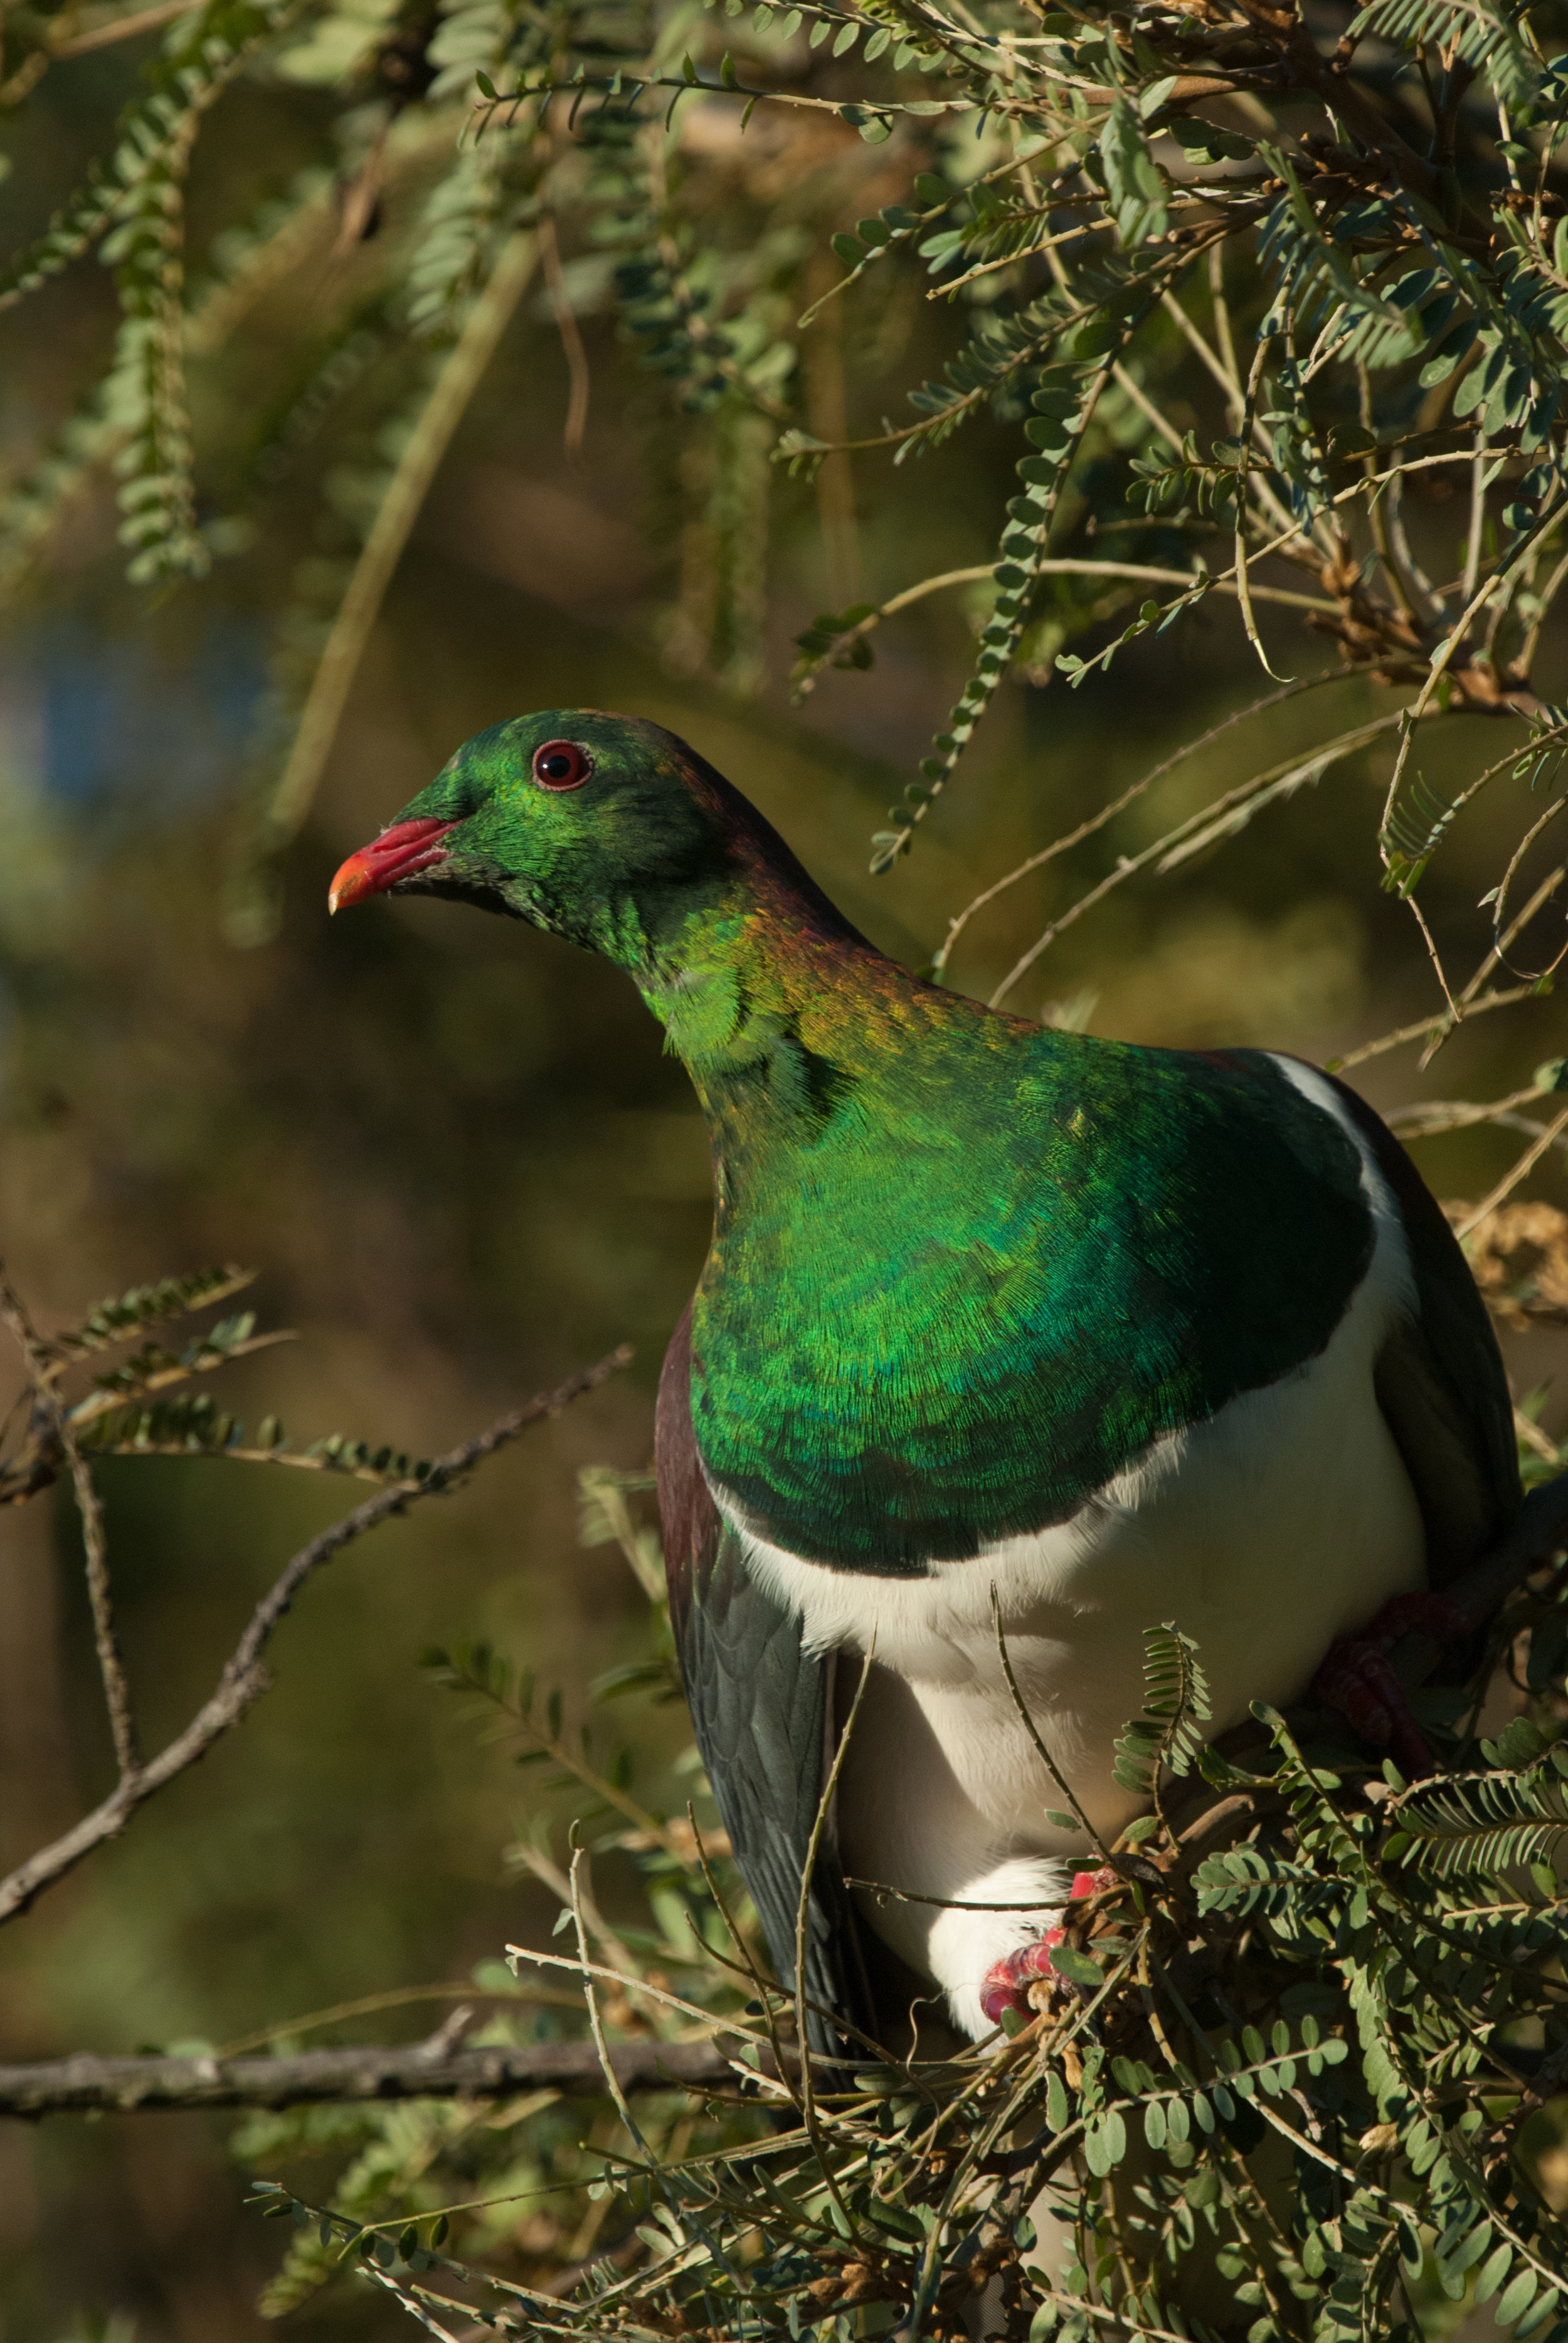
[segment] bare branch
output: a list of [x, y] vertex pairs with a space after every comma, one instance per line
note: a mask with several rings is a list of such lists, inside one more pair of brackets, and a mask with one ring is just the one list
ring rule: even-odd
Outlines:
[[609, 2051], [588, 1955], [587, 1926], [580, 1893], [581, 1877], [587, 1852], [580, 1845], [573, 1848], [568, 1885], [571, 1909], [582, 1967], [583, 1991], [597, 2062], [624, 2128], [647, 2167], [655, 2167], [658, 2159], [631, 2112]]
[[139, 1746], [128, 1684], [115, 1619], [102, 1503], [89, 1467], [68, 1435], [65, 1443], [75, 1495], [80, 1514], [86, 1561], [85, 1574], [94, 1624], [95, 1647], [118, 1768], [122, 1780], [133, 1779], [140, 1769]]
[[271, 1634], [307, 1579], [347, 1544], [402, 1513], [411, 1502], [451, 1488], [472, 1468], [535, 1423], [553, 1416], [628, 1363], [631, 1350], [623, 1344], [593, 1365], [576, 1373], [549, 1393], [538, 1395], [475, 1437], [435, 1460], [427, 1477], [384, 1490], [332, 1525], [294, 1556], [256, 1609], [213, 1694], [184, 1731], [71, 1829], [0, 1881], [0, 1925], [16, 1916], [105, 1840], [118, 1834], [135, 1808], [196, 1762], [239, 1719], [269, 1684], [261, 1657]]
[[[580, 1906], [584, 1921], [601, 1948], [613, 1972], [628, 1984], [640, 1983], [641, 1974], [638, 1965], [600, 1910], [589, 1886], [581, 1892]], [[564, 1908], [571, 1911], [574, 1902], [570, 1881], [542, 1845], [518, 1842], [506, 1851], [508, 1865], [518, 1870], [526, 1869], [558, 1899]], [[526, 1948], [508, 1946], [508, 1953], [525, 1954]], [[580, 1962], [566, 1965], [580, 1970]]]
[[[1515, 1091], [1493, 1102], [1479, 1103], [1467, 1101], [1438, 1101], [1420, 1102], [1391, 1111], [1385, 1119], [1390, 1129], [1402, 1139], [1422, 1138], [1496, 1121], [1521, 1107], [1552, 1094], [1552, 1086], [1535, 1083]], [[1528, 1126], [1533, 1134], [1543, 1127], [1536, 1122]]]
[[[607, 2087], [598, 2047], [591, 2040], [441, 2049], [429, 2044], [329, 2047], [283, 2056], [101, 2056], [81, 2054], [51, 2062], [0, 2066], [0, 2114], [33, 2117], [57, 2112], [184, 2110], [214, 2107], [279, 2108], [291, 2106], [436, 2097], [500, 2099], [545, 2087], [577, 2096], [602, 2097]], [[669, 2042], [652, 2038], [608, 2046], [605, 2054], [621, 2091], [656, 2089], [683, 2085], [707, 2091], [736, 2082], [736, 2071], [716, 2040]]]
[[52, 46], [51, 53], [55, 59], [65, 59], [95, 51], [158, 28], [192, 11], [200, 0], [158, 0], [158, 4], [101, 22]]
[[[1325, 1071], [1340, 1074], [1358, 1064], [1414, 1041], [1440, 1041], [1455, 1029], [1446, 1011], [1394, 1030], [1336, 1059], [1325, 1061]], [[1472, 987], [1459, 996], [1459, 1003], [1466, 1021], [1487, 1011], [1512, 1005], [1536, 993], [1537, 987], [1532, 983], [1472, 999]]]

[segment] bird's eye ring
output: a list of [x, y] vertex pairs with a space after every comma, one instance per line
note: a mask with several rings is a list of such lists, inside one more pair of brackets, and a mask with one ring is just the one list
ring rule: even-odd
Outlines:
[[548, 791], [561, 793], [574, 790], [587, 782], [594, 770], [592, 759], [582, 746], [568, 740], [552, 740], [542, 745], [535, 751], [532, 761], [532, 775], [537, 784]]

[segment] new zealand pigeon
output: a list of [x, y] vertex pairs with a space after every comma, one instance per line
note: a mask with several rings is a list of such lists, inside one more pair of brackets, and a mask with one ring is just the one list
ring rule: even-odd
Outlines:
[[1493, 1335], [1457, 1243], [1401, 1147], [1354, 1092], [1302, 1061], [1251, 1048], [1185, 1053], [1048, 1030], [923, 981], [860, 937], [743, 796], [682, 741], [652, 723], [593, 710], [548, 710], [483, 731], [334, 880], [332, 909], [381, 891], [442, 896], [519, 918], [601, 952], [629, 974], [689, 1070], [710, 1132], [716, 1210], [710, 1252], [662, 1372], [656, 1443], [673, 1615], [698, 1742], [780, 1976], [791, 1983], [805, 1855], [851, 1692], [866, 1681], [810, 1893], [804, 1979], [819, 2042], [865, 2006], [857, 1917], [944, 1994], [954, 2023], [978, 2039], [1022, 1993], [1086, 1843], [1044, 1817], [1058, 1799], [1006, 1689], [997, 1651], [992, 1588], [1021, 1694], [1089, 1818], [1109, 1838], [1138, 1808], [1113, 1779], [1113, 1740], [1142, 1704], [1142, 1630], [1171, 1618], [1201, 1646], [1219, 1733], [1261, 1699], [1298, 1697], [1333, 1645], [1462, 1571], [1503, 1529], [1521, 1500], [1509, 1395]]

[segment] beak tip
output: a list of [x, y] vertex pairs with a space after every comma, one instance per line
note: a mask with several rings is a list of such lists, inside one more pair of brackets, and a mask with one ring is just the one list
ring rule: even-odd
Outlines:
[[329, 918], [356, 901], [366, 890], [364, 883], [365, 877], [364, 856], [362, 852], [353, 856], [337, 870], [330, 883], [327, 900]]
[[328, 890], [327, 904], [329, 917], [372, 894], [379, 893], [447, 859], [438, 840], [456, 825], [452, 820], [419, 817], [390, 826], [367, 846], [348, 858], [335, 875]]

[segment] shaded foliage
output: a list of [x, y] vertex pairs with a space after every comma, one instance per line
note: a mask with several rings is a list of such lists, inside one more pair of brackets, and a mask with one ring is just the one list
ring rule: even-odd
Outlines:
[[[256, 2203], [302, 2225], [276, 2307], [338, 2272], [361, 2273], [447, 2334], [475, 2316], [501, 2332], [639, 2336], [706, 2331], [792, 2338], [982, 2331], [1012, 2337], [1413, 2338], [1443, 2330], [1444, 2304], [1493, 2302], [1502, 2328], [1547, 2339], [1568, 2334], [1568, 2260], [1548, 2163], [1559, 2126], [1545, 2109], [1568, 2067], [1560, 1877], [1547, 1859], [1568, 1830], [1568, 1710], [1558, 1660], [1499, 1739], [1476, 1743], [1473, 1719], [1492, 1658], [1561, 1632], [1568, 1571], [1543, 1571], [1493, 1624], [1476, 1689], [1422, 1695], [1440, 1770], [1414, 1785], [1359, 1755], [1319, 1717], [1292, 1724], [1271, 1710], [1214, 1748], [1188, 1738], [1202, 1694], [1194, 1646], [1168, 1628], [1151, 1634], [1146, 1719], [1187, 1762], [1073, 1907], [1031, 2022], [979, 2046], [863, 2060], [852, 2089], [803, 2100], [784, 2057], [795, 2006], [759, 1979], [758, 1941], [738, 1882], [704, 1832], [672, 1845], [666, 1816], [629, 1835], [598, 1788], [568, 1870], [554, 1870], [568, 1949], [513, 1959], [520, 1980], [544, 1966], [586, 1995], [597, 2039], [649, 2032], [678, 2039], [723, 2018], [738, 2095], [541, 2108], [481, 2150], [459, 2110], [335, 2115], [263, 2119], [242, 2141], [267, 2174]], [[608, 1924], [591, 1895], [592, 1863], [618, 1847], [638, 1849], [658, 1926]], [[541, 2208], [531, 2272], [486, 2254], [486, 2226], [525, 2187]], [[313, 2198], [269, 2173], [350, 2137], [360, 2145], [334, 2195]], [[461, 1673], [544, 1738], [490, 1654]], [[498, 2008], [494, 2039], [571, 2018]]]

